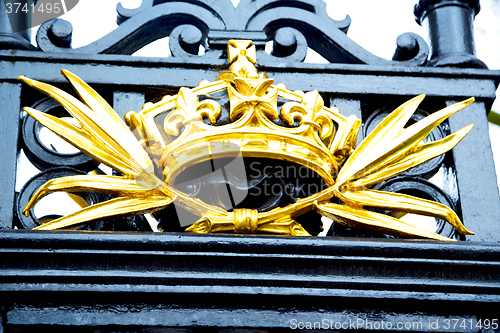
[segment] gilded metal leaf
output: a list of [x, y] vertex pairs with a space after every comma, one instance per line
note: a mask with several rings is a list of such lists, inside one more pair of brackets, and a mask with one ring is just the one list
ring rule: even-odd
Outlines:
[[[445, 119], [473, 102], [472, 98], [443, 109], [408, 127], [404, 127], [425, 96], [420, 95], [403, 104], [388, 116], [355, 148], [357, 135], [361, 122], [356, 116], [343, 117], [337, 108], [327, 108], [318, 92], [289, 91], [283, 84], [272, 85], [274, 81], [255, 69], [255, 48], [250, 41], [229, 41], [228, 52], [231, 64], [229, 71], [223, 72], [215, 82], [202, 81], [196, 89], [181, 88], [176, 96], [167, 96], [158, 103], [148, 103], [139, 113], [129, 112], [126, 116], [126, 125], [103, 98], [80, 78], [66, 70], [61, 71], [74, 87], [84, 103], [56, 87], [23, 77], [18, 79], [56, 99], [78, 120], [80, 127], [30, 108], [24, 109], [38, 121], [91, 157], [121, 172], [123, 176], [104, 176], [90, 175], [66, 177], [49, 181], [38, 190], [23, 211], [27, 214], [42, 197], [55, 191], [94, 191], [113, 194], [119, 197], [83, 209], [75, 213], [46, 223], [36, 228], [49, 230], [71, 227], [84, 222], [117, 215], [151, 213], [174, 203], [200, 218], [185, 231], [202, 233], [215, 232], [258, 233], [304, 236], [310, 235], [294, 219], [312, 209], [344, 225], [405, 237], [452, 241], [447, 238], [386, 215], [367, 210], [362, 207], [375, 207], [445, 219], [461, 234], [474, 234], [463, 225], [455, 212], [442, 204], [402, 194], [376, 191], [366, 188], [451, 150], [470, 130], [470, 125], [440, 140], [423, 144], [425, 137]], [[243, 156], [284, 160], [301, 165], [317, 172], [329, 187], [306, 198], [300, 198], [295, 203], [261, 212], [245, 208], [228, 211], [190, 196], [169, 185], [175, 174], [207, 158], [227, 157], [230, 146], [238, 146]], [[229, 124], [215, 126], [223, 111], [216, 99], [206, 98], [200, 102], [198, 96], [212, 94], [226, 89], [230, 100]], [[155, 117], [167, 112], [162, 133], [156, 123]], [[278, 97], [289, 100], [278, 113]], [[344, 204], [331, 203], [332, 198], [340, 199]], [[286, 123], [288, 127], [279, 125], [278, 116]], [[202, 122], [207, 117], [211, 124]], [[164, 137], [175, 137], [167, 142]], [[160, 179], [154, 167], [164, 178]]]

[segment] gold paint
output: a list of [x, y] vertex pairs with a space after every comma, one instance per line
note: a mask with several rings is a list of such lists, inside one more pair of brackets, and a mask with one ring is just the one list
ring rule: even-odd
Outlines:
[[234, 233], [253, 233], [257, 231], [258, 227], [258, 211], [251, 209], [235, 209], [233, 213], [234, 217]]
[[[423, 139], [445, 119], [474, 102], [472, 98], [443, 109], [408, 127], [403, 128], [425, 96], [420, 95], [403, 104], [389, 115], [355, 148], [361, 122], [356, 116], [343, 117], [337, 108], [327, 108], [318, 92], [289, 91], [283, 84], [278, 84], [256, 69], [256, 49], [249, 40], [232, 40], [228, 43], [229, 71], [222, 72], [214, 83], [204, 80], [195, 88], [181, 88], [176, 96], [165, 96], [159, 103], [146, 103], [139, 113], [131, 111], [125, 115], [125, 124], [101, 96], [75, 75], [65, 70], [63, 74], [75, 88], [84, 103], [55, 87], [20, 76], [20, 80], [57, 100], [78, 120], [80, 127], [30, 108], [24, 108], [34, 118], [91, 157], [124, 174], [120, 176], [85, 175], [65, 177], [48, 181], [35, 194], [24, 209], [26, 215], [42, 197], [56, 191], [75, 192], [92, 191], [113, 194], [115, 198], [83, 209], [70, 215], [44, 223], [35, 229], [51, 230], [72, 227], [77, 224], [109, 216], [152, 213], [174, 203], [200, 217], [186, 232], [266, 233], [300, 236], [310, 235], [293, 219], [312, 210], [343, 225], [411, 238], [449, 239], [406, 223], [394, 217], [364, 209], [374, 207], [398, 211], [400, 216], [409, 213], [431, 216], [445, 220], [462, 234], [474, 234], [463, 226], [455, 212], [442, 204], [402, 194], [369, 190], [370, 186], [406, 171], [452, 149], [472, 129], [470, 125], [440, 140], [424, 144]], [[248, 209], [235, 209], [232, 213], [192, 197], [170, 186], [181, 172], [191, 166], [210, 159], [234, 156], [237, 151], [244, 157], [270, 158], [291, 162], [307, 167], [320, 175], [328, 186], [325, 190], [283, 207], [264, 212]], [[223, 109], [210, 95], [226, 90], [230, 101], [229, 124], [216, 125]], [[158, 124], [155, 117], [166, 114], [163, 124]], [[278, 97], [288, 101], [278, 110]], [[339, 198], [344, 204], [331, 203], [332, 198]], [[276, 120], [284, 122], [288, 127], [277, 125]], [[209, 97], [200, 101], [201, 94]]]

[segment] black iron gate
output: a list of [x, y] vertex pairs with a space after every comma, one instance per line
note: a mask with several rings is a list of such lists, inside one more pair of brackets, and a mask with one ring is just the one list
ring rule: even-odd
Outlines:
[[[488, 331], [485, 323], [499, 317], [494, 304], [500, 300], [500, 234], [498, 230], [500, 203], [488, 133], [487, 114], [495, 97], [500, 71], [489, 70], [474, 56], [472, 21], [479, 8], [479, 1], [420, 1], [414, 10], [418, 21], [428, 26], [431, 48], [416, 34], [400, 35], [392, 62], [366, 52], [346, 36], [350, 20], [334, 21], [327, 16], [323, 1], [241, 1], [236, 9], [227, 1], [145, 1], [135, 10], [118, 7], [119, 28], [90, 45], [76, 49], [71, 49], [71, 24], [58, 18], [44, 23], [38, 31], [36, 51], [22, 33], [14, 33], [7, 23], [4, 9], [0, 6], [0, 96], [2, 151], [0, 166], [3, 181], [0, 196], [0, 287], [3, 330], [12, 331], [46, 328], [65, 330], [68, 325], [99, 331], [154, 331], [212, 329], [227, 333], [238, 327], [250, 327], [267, 332], [318, 322], [332, 330], [353, 328], [334, 325], [358, 320], [358, 328], [369, 329], [368, 323], [423, 323], [405, 331], [449, 331], [446, 325], [452, 318], [466, 323], [463, 331]], [[362, 139], [389, 111], [419, 93], [428, 96], [413, 119], [474, 95], [476, 102], [431, 133], [435, 140], [474, 122], [473, 131], [452, 151], [379, 186], [383, 190], [407, 193], [441, 202], [457, 210], [467, 228], [477, 233], [462, 239], [444, 227], [439, 233], [462, 240], [456, 244], [381, 238], [334, 224], [326, 238], [303, 238], [263, 236], [197, 235], [178, 233], [147, 233], [131, 220], [129, 232], [106, 233], [29, 231], [35, 222], [19, 214], [32, 193], [46, 180], [68, 172], [89, 172], [97, 165], [83, 154], [63, 155], [43, 145], [37, 136], [40, 130], [31, 118], [21, 118], [21, 106], [31, 106], [58, 116], [64, 116], [62, 109], [16, 79], [20, 75], [65, 87], [59, 71], [64, 68], [80, 76], [106, 98], [121, 116], [184, 86], [195, 87], [201, 79], [213, 80], [227, 64], [225, 50], [228, 39], [252, 39], [257, 48], [258, 68], [291, 89], [318, 90], [329, 105], [338, 107], [344, 115], [355, 114], [363, 121]], [[21, 149], [41, 172], [17, 194], [15, 190], [17, 162]], [[169, 35], [170, 58], [144, 58], [128, 56], [150, 42]], [[303, 63], [309, 47], [329, 61], [328, 65]], [[441, 176], [441, 187], [428, 180], [435, 175]], [[270, 54], [265, 52], [266, 43], [273, 44]], [[439, 330], [430, 326], [438, 320]]]

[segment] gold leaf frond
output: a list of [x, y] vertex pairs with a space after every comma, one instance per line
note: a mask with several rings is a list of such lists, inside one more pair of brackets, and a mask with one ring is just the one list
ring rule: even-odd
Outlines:
[[[398, 134], [388, 141], [384, 140], [375, 145], [374, 144], [360, 145], [362, 152], [357, 154], [354, 152], [340, 171], [337, 182], [342, 183], [360, 178], [385, 167], [390, 163], [398, 159], [403, 157], [423, 141], [436, 126], [453, 114], [461, 110], [473, 102], [475, 98], [471, 98], [456, 104], [454, 104], [436, 112], [417, 122], [405, 129], [399, 128], [404, 125], [397, 117], [385, 125], [394, 129], [393, 135], [396, 129], [399, 129]], [[392, 119], [394, 114], [398, 114], [396, 111], [401, 112], [397, 109], [387, 117]], [[364, 140], [373, 140], [370, 135]], [[368, 147], [369, 149], [365, 152]]]
[[173, 199], [167, 196], [138, 198], [121, 197], [113, 199], [93, 205], [69, 215], [53, 220], [34, 228], [34, 230], [54, 230], [69, 227], [80, 223], [92, 221], [112, 216], [135, 215], [150, 213], [160, 210], [164, 208], [173, 202]]
[[128, 160], [117, 156], [112, 152], [108, 150], [106, 146], [96, 144], [91, 135], [88, 133], [70, 123], [40, 111], [25, 106], [24, 110], [44, 126], [51, 130], [66, 141], [78, 148], [78, 149], [99, 162], [104, 164], [116, 170], [128, 175], [134, 175], [139, 173]]
[[[93, 110], [69, 94], [51, 85], [24, 77], [20, 75], [19, 79], [31, 86], [55, 99], [81, 124], [83, 130], [90, 134], [90, 138], [93, 144], [108, 152], [117, 159], [128, 161], [133, 167], [136, 173], [141, 173], [145, 171], [149, 173], [153, 173], [154, 169], [151, 161], [144, 150], [137, 141], [131, 132], [123, 124], [124, 128], [120, 128], [119, 124], [124, 122], [121, 119], [113, 120], [111, 126], [106, 110], [110, 106], [101, 98], [90, 103], [90, 99], [95, 98], [91, 92], [83, 93], [86, 89], [92, 88], [80, 85], [73, 74], [71, 83], [76, 84], [76, 89], [89, 100], [88, 103], [92, 105], [98, 104], [100, 107]], [[107, 106], [101, 105], [102, 100]], [[69, 76], [69, 72], [66, 71], [65, 74]]]
[[44, 185], [37, 190], [22, 212], [26, 215], [33, 208], [38, 201], [48, 194], [61, 191], [68, 192], [87, 192], [92, 191], [109, 194], [114, 194], [122, 196], [134, 196], [159, 195], [165, 192], [155, 191], [142, 185], [138, 185], [135, 180], [125, 178], [116, 176], [96, 175], [77, 175], [58, 178], [47, 181]]
[[456, 230], [462, 234], [475, 234], [466, 229], [454, 211], [450, 208], [440, 203], [411, 196], [399, 193], [385, 192], [374, 190], [364, 190], [362, 191], [346, 191], [342, 193], [342, 197], [357, 205], [374, 207], [397, 210], [397, 211], [422, 215], [436, 217], [444, 220], [451, 224]]
[[414, 237], [434, 239], [444, 241], [454, 241], [451, 239], [411, 225], [390, 216], [346, 205], [342, 205], [331, 203], [320, 203], [315, 205], [315, 210], [322, 215], [331, 218], [333, 221], [346, 226], [372, 230], [377, 232], [410, 238]]
[[450, 150], [458, 144], [469, 132], [472, 129], [473, 125], [471, 124], [441, 139], [428, 143], [419, 145], [415, 151], [391, 163], [383, 168], [349, 183], [348, 188], [365, 188], [373, 185], [387, 179], [398, 175], [410, 168], [415, 167], [428, 161]]
[[349, 178], [354, 174], [365, 167], [367, 163], [367, 157], [378, 147], [383, 147], [388, 142], [393, 139], [399, 134], [413, 114], [421, 102], [425, 97], [425, 95], [421, 94], [406, 102], [392, 112], [383, 120], [376, 127], [359, 145], [345, 163], [338, 177], [337, 181], [340, 182]]

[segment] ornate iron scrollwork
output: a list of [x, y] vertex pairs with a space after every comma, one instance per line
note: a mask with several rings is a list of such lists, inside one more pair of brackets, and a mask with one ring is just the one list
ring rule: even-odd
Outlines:
[[[262, 61], [296, 62], [304, 60], [308, 48], [313, 49], [330, 62], [337, 63], [365, 64], [391, 66], [420, 66], [426, 63], [429, 52], [427, 44], [420, 36], [412, 33], [403, 34], [397, 40], [397, 47], [393, 60], [385, 60], [370, 53], [354, 42], [346, 34], [351, 21], [349, 15], [342, 21], [331, 20], [326, 11], [326, 4], [321, 0], [307, 1], [258, 1], [242, 0], [235, 9], [230, 0], [182, 1], [159, 1], [147, 0], [135, 9], [126, 9], [119, 2], [117, 9], [119, 27], [100, 39], [88, 45], [75, 49], [69, 48], [71, 36], [71, 27], [67, 22], [57, 19], [46, 22], [41, 26], [37, 34], [37, 42], [40, 50], [48, 52], [81, 53], [131, 54], [148, 44], [160, 38], [170, 36], [169, 46], [174, 57], [187, 57], [198, 56], [200, 45], [206, 49], [202, 58], [224, 58], [223, 47], [237, 30], [240, 38], [253, 40]], [[270, 55], [264, 52], [264, 43], [272, 40], [273, 48]], [[253, 32], [254, 36], [246, 36], [240, 35], [244, 32]]]

